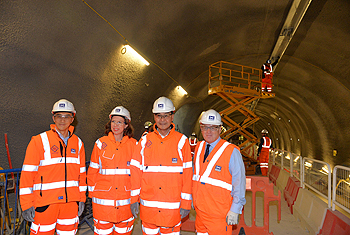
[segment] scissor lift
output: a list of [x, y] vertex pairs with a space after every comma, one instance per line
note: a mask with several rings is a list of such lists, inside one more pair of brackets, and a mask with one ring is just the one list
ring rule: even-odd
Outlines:
[[[223, 122], [228, 126], [227, 130], [221, 133], [221, 138], [226, 139], [227, 140], [236, 135], [242, 135], [245, 139], [237, 146], [241, 148], [242, 155], [252, 161], [255, 161], [252, 151], [249, 151], [259, 140], [251, 133], [247, 129], [260, 119], [254, 112], [254, 109], [260, 98], [271, 98], [275, 97], [275, 93], [261, 92], [262, 80], [262, 70], [246, 66], [223, 61], [219, 61], [209, 66], [209, 78], [208, 95], [218, 95], [231, 106], [219, 112]], [[240, 121], [234, 121], [232, 117], [233, 116]]]

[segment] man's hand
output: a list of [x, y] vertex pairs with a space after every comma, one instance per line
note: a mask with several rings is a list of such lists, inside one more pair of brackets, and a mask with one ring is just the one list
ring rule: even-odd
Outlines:
[[22, 215], [25, 220], [29, 222], [34, 222], [35, 210], [33, 206], [28, 209], [24, 211], [23, 211]]
[[85, 207], [85, 203], [83, 202], [79, 202], [79, 203], [78, 207], [79, 205], [78, 210], [78, 216], [81, 216], [83, 212]]
[[230, 211], [227, 213], [226, 220], [227, 224], [229, 225], [233, 225], [238, 224], [238, 217], [240, 215], [234, 212]]
[[190, 212], [190, 210], [188, 210], [180, 208], [180, 212], [181, 218], [182, 219], [187, 216]]
[[136, 202], [132, 204], [131, 203], [130, 208], [132, 213], [135, 218], [138, 218], [139, 209], [139, 205], [138, 202]]

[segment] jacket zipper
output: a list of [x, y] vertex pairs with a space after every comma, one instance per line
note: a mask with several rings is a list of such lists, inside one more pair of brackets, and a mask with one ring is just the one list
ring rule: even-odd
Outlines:
[[[64, 157], [65, 173], [65, 192], [66, 202], [68, 202], [67, 186], [67, 170], [66, 157], [66, 153], [67, 147], [63, 142], [63, 146], [61, 141], [60, 140], [60, 144], [61, 156]], [[64, 156], [63, 153], [63, 149], [64, 151]], [[68, 140], [67, 143], [68, 145]]]

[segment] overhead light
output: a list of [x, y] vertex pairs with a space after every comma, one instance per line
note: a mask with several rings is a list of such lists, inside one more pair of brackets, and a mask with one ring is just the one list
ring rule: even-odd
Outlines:
[[185, 88], [181, 88], [183, 87], [179, 85], [175, 88], [179, 91], [177, 92], [180, 92], [181, 95], [187, 95], [188, 93], [183, 89]]
[[143, 62], [146, 66], [149, 66], [150, 64], [147, 60], [143, 58], [140, 54], [129, 45], [125, 45], [122, 49], [121, 52], [122, 54], [129, 53], [133, 56], [137, 58]]

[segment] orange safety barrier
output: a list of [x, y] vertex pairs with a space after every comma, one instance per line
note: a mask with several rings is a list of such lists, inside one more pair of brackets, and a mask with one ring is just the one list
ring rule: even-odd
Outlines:
[[318, 234], [321, 235], [349, 235], [350, 233], [350, 219], [338, 211], [332, 211], [331, 209], [327, 209], [325, 220], [324, 220], [322, 228]]
[[280, 172], [280, 168], [275, 165], [272, 165], [269, 175], [270, 182], [271, 180], [276, 187], [276, 182]]
[[297, 178], [293, 177], [289, 177], [288, 180], [287, 184], [284, 190], [284, 197], [287, 203], [290, 208], [291, 213], [293, 214], [293, 206], [298, 194], [300, 186], [300, 182]]
[[[273, 184], [270, 183], [268, 177], [254, 176], [246, 176], [246, 191], [252, 191], [252, 217], [251, 221], [253, 221], [252, 226], [246, 225], [244, 219], [244, 209], [241, 217], [240, 215], [240, 220], [238, 225], [234, 226], [232, 235], [238, 234], [241, 229], [243, 228], [246, 234], [250, 234], [253, 235], [257, 234], [261, 235], [268, 234], [272, 235], [274, 233], [269, 233], [269, 202], [274, 201], [278, 201], [278, 221], [282, 220], [281, 219], [281, 192], [279, 191], [277, 196], [274, 195]], [[256, 220], [256, 192], [264, 192], [264, 226], [259, 227], [254, 224]], [[195, 221], [189, 219], [189, 216], [188, 216], [184, 218], [183, 217], [181, 230], [195, 232]]]
[[[282, 220], [281, 219], [281, 193], [282, 192], [278, 191], [278, 196], [274, 195], [274, 188], [272, 183], [270, 183], [268, 177], [253, 176], [246, 177], [246, 190], [252, 192], [252, 226], [247, 226], [244, 220], [244, 209], [241, 217], [240, 215], [240, 220], [237, 226], [234, 226], [233, 235], [238, 235], [243, 228], [246, 234], [253, 235], [257, 235], [257, 234], [261, 235], [268, 234], [272, 235], [274, 233], [269, 233], [269, 203], [272, 201], [278, 201], [278, 221]], [[255, 225], [256, 219], [256, 192], [264, 192], [264, 224], [262, 227]]]

